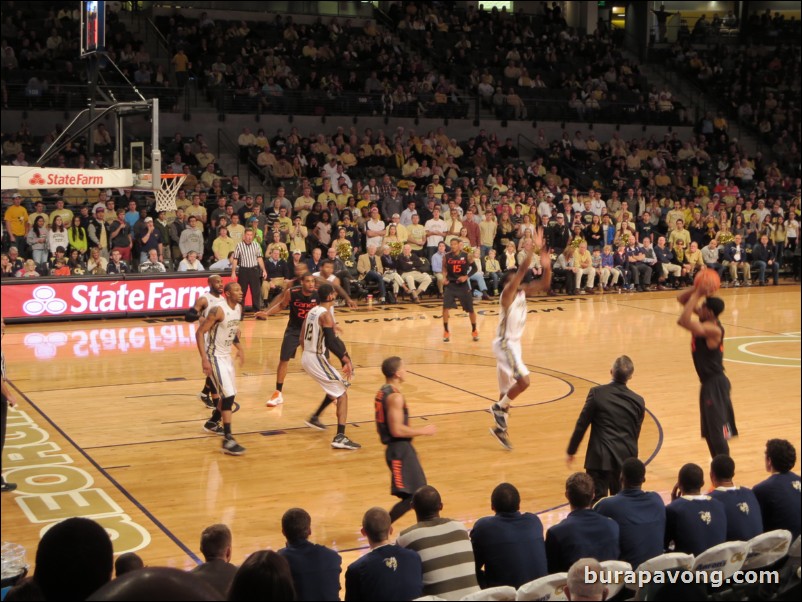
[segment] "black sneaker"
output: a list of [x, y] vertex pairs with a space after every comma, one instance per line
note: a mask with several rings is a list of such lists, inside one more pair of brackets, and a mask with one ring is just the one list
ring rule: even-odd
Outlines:
[[245, 448], [241, 446], [232, 438], [228, 439], [224, 439], [222, 446], [222, 450], [224, 454], [239, 456], [245, 454]]
[[204, 431], [211, 434], [224, 435], [224, 429], [222, 425], [217, 422], [211, 420], [207, 420], [203, 427]]
[[513, 449], [506, 431], [498, 428], [491, 428], [490, 431], [491, 433], [505, 449], [509, 450]]
[[498, 429], [505, 431], [507, 430], [507, 417], [510, 409], [504, 409], [497, 403], [492, 403], [490, 410]]
[[207, 408], [211, 409], [215, 409], [217, 404], [215, 402], [208, 394], [198, 393], [198, 398], [205, 404]]
[[356, 450], [361, 448], [361, 445], [352, 441], [344, 434], [338, 433], [335, 437], [331, 443], [331, 447], [339, 449]]
[[311, 416], [304, 422], [307, 426], [316, 430], [320, 430], [321, 431], [326, 430], [327, 427], [320, 421], [319, 417], [315, 416]]
[[17, 484], [3, 481], [0, 485], [0, 491], [3, 492], [9, 492], [13, 491], [17, 489]]

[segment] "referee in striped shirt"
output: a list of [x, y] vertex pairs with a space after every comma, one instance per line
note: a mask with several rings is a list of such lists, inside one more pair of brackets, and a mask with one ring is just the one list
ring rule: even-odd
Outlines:
[[261, 279], [267, 279], [267, 275], [260, 244], [254, 241], [254, 231], [250, 228], [246, 228], [243, 235], [243, 240], [237, 244], [231, 262], [232, 271], [231, 278], [236, 280], [241, 286], [243, 293], [243, 304], [248, 289], [250, 288], [254, 311], [259, 311], [261, 307]]

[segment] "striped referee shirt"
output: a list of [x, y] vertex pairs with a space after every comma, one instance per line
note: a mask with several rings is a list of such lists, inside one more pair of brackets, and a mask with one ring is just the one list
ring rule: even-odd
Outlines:
[[255, 241], [251, 243], [239, 242], [236, 247], [234, 253], [234, 259], [238, 260], [237, 266], [244, 268], [254, 268], [259, 267], [258, 263], [258, 259], [263, 257], [261, 246]]

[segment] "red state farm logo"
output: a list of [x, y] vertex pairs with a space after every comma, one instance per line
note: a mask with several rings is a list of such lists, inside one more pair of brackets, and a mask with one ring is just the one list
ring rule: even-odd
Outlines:
[[32, 176], [29, 180], [29, 184], [32, 185], [45, 185], [45, 181], [43, 177], [40, 173], [36, 172]]
[[55, 290], [49, 286], [39, 286], [34, 289], [32, 294], [33, 298], [23, 303], [23, 311], [30, 316], [37, 316], [46, 313], [54, 315], [58, 315], [64, 313], [67, 309], [68, 305], [64, 300], [57, 298]]

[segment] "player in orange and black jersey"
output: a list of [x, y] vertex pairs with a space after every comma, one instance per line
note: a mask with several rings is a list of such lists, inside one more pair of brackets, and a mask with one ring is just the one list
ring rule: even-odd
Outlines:
[[285, 309], [289, 308], [289, 318], [282, 342], [276, 380], [276, 389], [266, 403], [267, 407], [274, 407], [283, 403], [282, 389], [287, 372], [289, 361], [294, 358], [300, 342], [301, 329], [307, 314], [311, 309], [318, 305], [317, 280], [315, 276], [308, 272], [300, 277], [300, 286], [288, 287], [284, 292], [279, 302], [275, 303], [265, 311], [258, 312], [257, 317], [262, 316], [267, 317]]
[[472, 336], [474, 341], [478, 341], [479, 337], [476, 325], [477, 320], [473, 305], [473, 298], [469, 278], [474, 269], [474, 264], [462, 250], [460, 240], [456, 237], [451, 239], [451, 250], [443, 259], [444, 290], [443, 299], [443, 322], [444, 328], [443, 341], [448, 343], [450, 339], [449, 326], [449, 310], [458, 308], [456, 303], [458, 299], [463, 310], [469, 313], [472, 329]]
[[[723, 360], [724, 329], [718, 318], [724, 308], [724, 301], [718, 297], [707, 296], [695, 286], [678, 295], [678, 300], [683, 306], [683, 312], [677, 323], [692, 333], [692, 357], [697, 374], [701, 381], [700, 400], [701, 427], [702, 437], [706, 440], [711, 456], [715, 457], [720, 454], [729, 455], [728, 439], [738, 435], [730, 394], [731, 384], [724, 371]], [[694, 313], [699, 317], [698, 321], [691, 319]]]
[[404, 381], [406, 373], [403, 361], [400, 357], [394, 356], [384, 360], [381, 368], [387, 382], [378, 392], [375, 399], [375, 417], [377, 429], [381, 442], [387, 446], [385, 457], [391, 473], [391, 494], [401, 499], [389, 512], [392, 523], [411, 508], [413, 495], [417, 489], [427, 484], [423, 470], [411, 442], [414, 436], [434, 435], [436, 431], [435, 425], [429, 424], [421, 428], [413, 428], [409, 426], [408, 407], [398, 387]]

